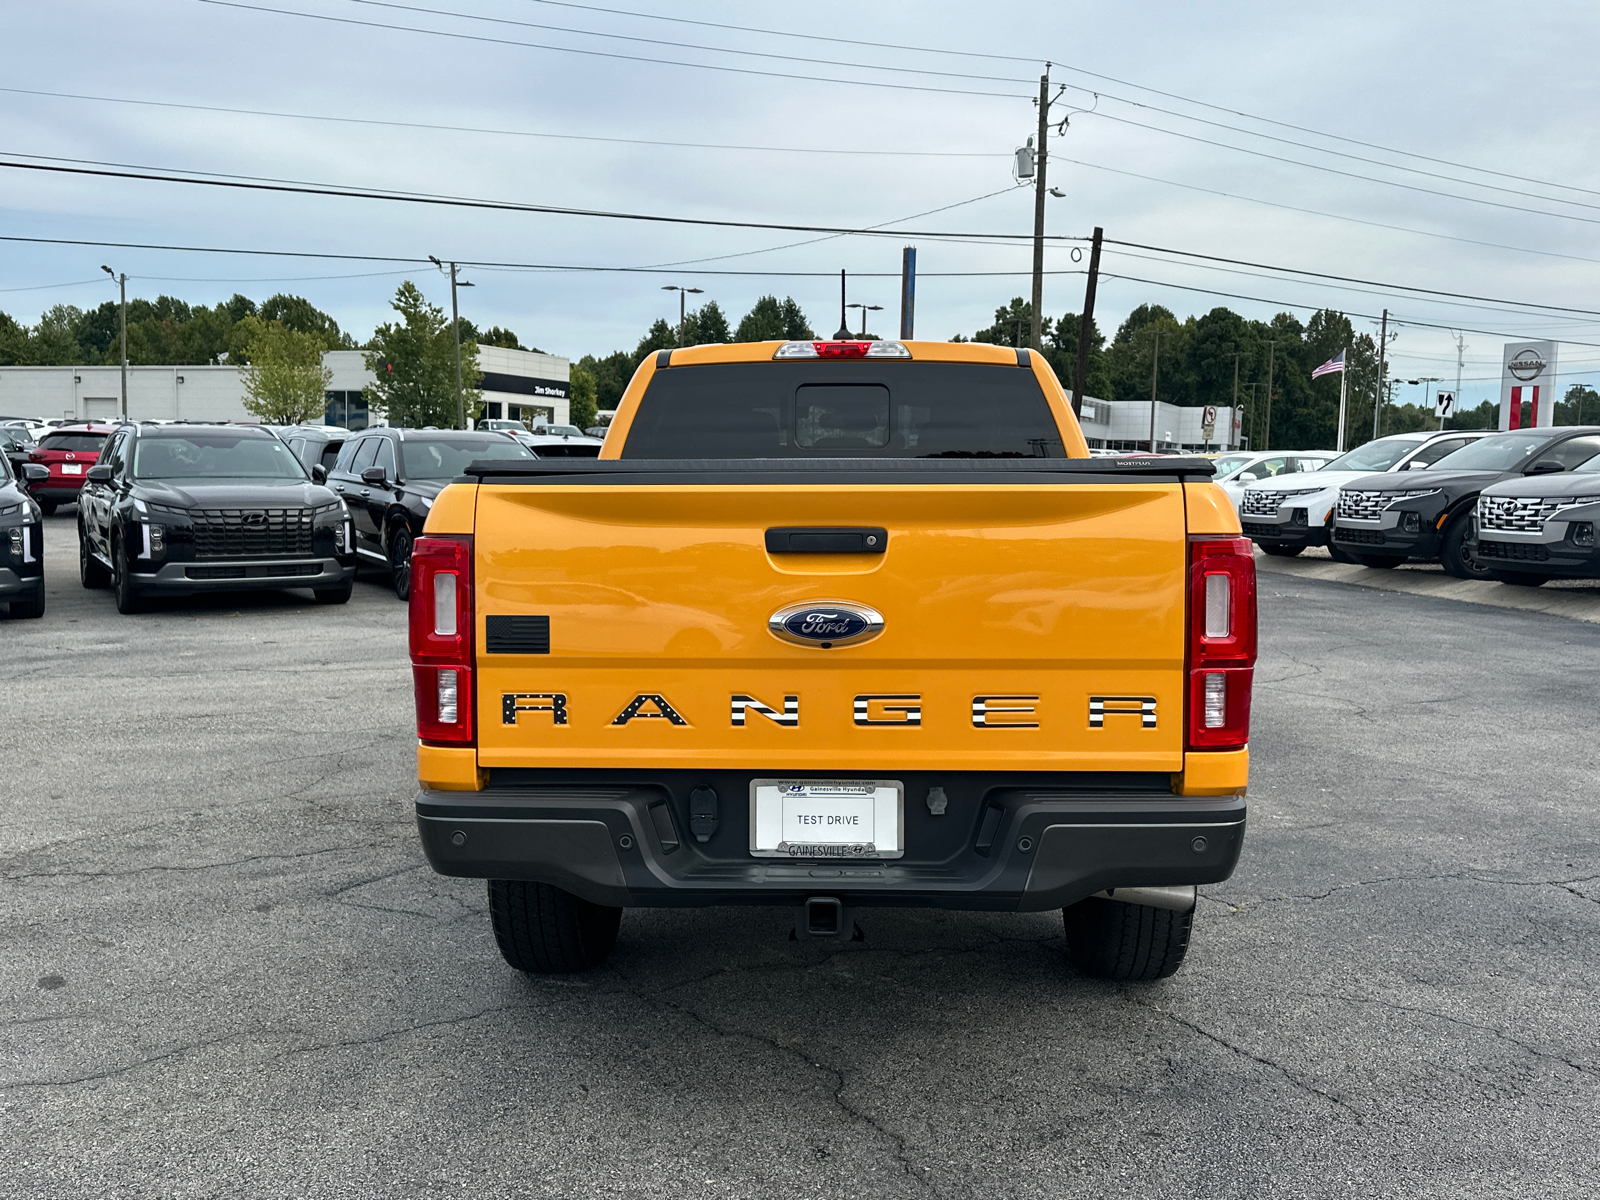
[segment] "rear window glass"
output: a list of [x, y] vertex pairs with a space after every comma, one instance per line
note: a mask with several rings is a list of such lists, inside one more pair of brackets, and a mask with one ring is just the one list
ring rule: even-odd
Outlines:
[[464, 474], [470, 462], [482, 459], [531, 461], [535, 456], [515, 440], [498, 434], [479, 437], [461, 437], [420, 440], [409, 437], [402, 443], [405, 479], [451, 479]]
[[640, 404], [621, 454], [626, 458], [888, 457], [1065, 457], [1065, 450], [1042, 391], [1030, 370], [991, 364], [842, 362], [838, 363], [748, 363], [671, 367], [656, 373]]
[[107, 435], [102, 433], [73, 432], [49, 434], [39, 443], [39, 449], [74, 452], [89, 452], [98, 454], [102, 448]]

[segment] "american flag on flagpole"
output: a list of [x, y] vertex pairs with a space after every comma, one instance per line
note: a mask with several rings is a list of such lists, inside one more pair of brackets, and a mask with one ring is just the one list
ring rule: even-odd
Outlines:
[[1345, 351], [1341, 352], [1311, 372], [1311, 378], [1315, 379], [1325, 375], [1345, 371]]

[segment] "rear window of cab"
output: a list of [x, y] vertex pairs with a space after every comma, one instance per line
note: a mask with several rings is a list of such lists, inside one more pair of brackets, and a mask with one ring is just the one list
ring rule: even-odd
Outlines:
[[796, 362], [711, 364], [663, 368], [655, 373], [640, 402], [621, 453], [621, 458], [1038, 457], [1066, 457], [1063, 440], [1032, 370], [1007, 365], [936, 362]]

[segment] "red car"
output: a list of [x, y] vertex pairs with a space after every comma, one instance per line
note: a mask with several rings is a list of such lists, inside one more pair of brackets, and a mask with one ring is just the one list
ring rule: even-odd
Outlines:
[[84, 423], [60, 427], [43, 437], [29, 456], [31, 461], [48, 467], [49, 478], [30, 484], [30, 491], [46, 515], [53, 513], [58, 505], [77, 502], [87, 469], [95, 464], [108, 436], [115, 430], [116, 426]]

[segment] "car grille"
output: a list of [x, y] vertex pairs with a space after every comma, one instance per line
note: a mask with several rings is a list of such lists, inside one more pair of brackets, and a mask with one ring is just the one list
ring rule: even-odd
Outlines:
[[1368, 545], [1383, 545], [1386, 537], [1382, 531], [1352, 529], [1341, 526], [1335, 526], [1334, 537], [1336, 541]]
[[1547, 546], [1540, 544], [1522, 544], [1480, 540], [1477, 544], [1476, 557], [1483, 559], [1495, 559], [1521, 561], [1542, 562], [1548, 561], [1550, 555]]
[[309, 509], [211, 509], [192, 511], [195, 556], [201, 559], [214, 559], [274, 556], [310, 556], [313, 546], [313, 518]]
[[1377, 520], [1393, 497], [1389, 493], [1373, 491], [1355, 491], [1341, 488], [1338, 500], [1338, 516], [1342, 518], [1361, 520]]
[[1280, 494], [1262, 489], [1247, 489], [1241, 504], [1241, 510], [1244, 515], [1259, 516], [1275, 516], [1282, 501]]
[[1285, 531], [1284, 527], [1277, 525], [1246, 522], [1242, 522], [1242, 531], [1247, 537], [1258, 538], [1281, 538]]
[[1542, 529], [1544, 522], [1561, 507], [1571, 504], [1571, 500], [1563, 497], [1525, 498], [1484, 496], [1479, 498], [1478, 515], [1479, 528], [1506, 531], [1536, 532]]

